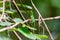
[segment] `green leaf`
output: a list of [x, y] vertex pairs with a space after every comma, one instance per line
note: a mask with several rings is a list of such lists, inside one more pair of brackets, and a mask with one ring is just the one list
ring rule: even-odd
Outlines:
[[31, 22], [35, 28], [35, 20], [34, 15], [32, 11], [29, 12], [31, 17]]
[[32, 22], [35, 22], [34, 15], [32, 11], [29, 12], [31, 17]]
[[22, 22], [23, 20], [19, 18], [14, 18], [13, 20], [16, 22]]
[[37, 29], [24, 24], [22, 24], [22, 27], [26, 27], [32, 30], [37, 30]]
[[23, 7], [28, 9], [32, 9], [32, 7], [27, 5], [21, 4], [17, 4], [17, 6], [22, 7], [23, 5]]
[[17, 29], [15, 28], [13, 28], [8, 31], [17, 31]]
[[22, 6], [28, 9], [32, 9], [32, 7], [27, 5], [24, 5]]
[[12, 39], [7, 37], [1, 36], [0, 35], [0, 40], [12, 40]]
[[[8, 10], [10, 9], [7, 10], [6, 8], [5, 13], [11, 14], [18, 13], [17, 10]], [[21, 10], [22, 13], [26, 13], [26, 11], [25, 10]], [[3, 11], [1, 10], [0, 10], [1, 13]]]
[[13, 24], [14, 23], [8, 22], [1, 22], [0, 25], [3, 26], [9, 26]]
[[[36, 29], [26, 25], [26, 24], [21, 23], [22, 25], [22, 27], [26, 27], [33, 30], [37, 30]], [[22, 22], [22, 19], [16, 18], [12, 19], [16, 22]]]
[[35, 36], [39, 39], [40, 37], [40, 39], [43, 38], [48, 38], [48, 36], [46, 35], [39, 35]]
[[18, 27], [18, 30], [21, 34], [30, 39], [36, 39], [35, 35], [32, 34], [28, 29], [24, 27], [20, 27], [19, 29]]
[[4, 12], [11, 14], [13, 14], [17, 12], [16, 10], [7, 10]]

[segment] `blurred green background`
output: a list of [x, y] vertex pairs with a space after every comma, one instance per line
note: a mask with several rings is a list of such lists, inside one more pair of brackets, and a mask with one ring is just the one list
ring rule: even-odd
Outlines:
[[[48, 17], [55, 17], [55, 16], [60, 16], [60, 0], [33, 0], [33, 1], [35, 5], [40, 12], [43, 18], [48, 18]], [[55, 40], [60, 40], [60, 19], [57, 19], [56, 20], [54, 19], [54, 20], [48, 20], [48, 21], [45, 21], [48, 26], [48, 27], [50, 30]], [[30, 0], [15, 0], [16, 1], [16, 3], [22, 4], [21, 3], [26, 5], [29, 5], [29, 6], [33, 7], [31, 3]], [[34, 16], [35, 18], [38, 18], [38, 15], [34, 8], [33, 9]], [[11, 33], [12, 36], [12, 39], [14, 39], [14, 40], [19, 40], [15, 36], [16, 36]], [[23, 14], [25, 17], [27, 19], [31, 17], [28, 17], [29, 15], [27, 12], [26, 14]], [[21, 36], [23, 40], [30, 40], [22, 36], [20, 33]], [[28, 10], [28, 9], [25, 9], [23, 7], [18, 7], [21, 8], [22, 10]], [[14, 15], [14, 17], [18, 17], [17, 15]], [[15, 9], [15, 7], [13, 7]], [[5, 33], [6, 35], [8, 35]], [[14, 36], [15, 38], [13, 38]], [[0, 4], [1, 5], [1, 4]], [[7, 5], [6, 5], [7, 6]], [[15, 39], [16, 38], [16, 39]], [[48, 39], [47, 40], [48, 40]]]

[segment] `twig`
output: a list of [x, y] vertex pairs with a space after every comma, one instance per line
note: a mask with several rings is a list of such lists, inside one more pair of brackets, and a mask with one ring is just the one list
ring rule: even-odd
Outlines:
[[[60, 16], [56, 16], [56, 17], [44, 18], [42, 19], [46, 21], [47, 20], [49, 20], [60, 19]], [[38, 19], [34, 19], [37, 21], [38, 21]], [[41, 20], [41, 19], [40, 18], [40, 20]]]
[[[19, 24], [21, 24], [19, 23], [17, 23], [9, 27], [7, 27], [0, 29], [0, 32], [2, 32], [6, 30], [12, 29], [13, 28]], [[48, 20], [59, 19], [60, 17], [60, 16], [57, 16], [57, 17], [45, 18], [42, 20]], [[21, 23], [26, 23], [32, 20], [30, 19], [28, 19], [22, 22]], [[38, 21], [38, 19], [35, 19], [35, 21]]]
[[60, 19], [60, 16], [56, 16], [56, 17], [44, 18], [44, 20], [49, 20]]
[[48, 27], [43, 19], [43, 18], [38, 10], [35, 6], [32, 0], [30, 0], [33, 6], [41, 18], [42, 22], [44, 23], [45, 27], [47, 30], [52, 40], [54, 40], [54, 39], [49, 29], [48, 28]]
[[0, 32], [4, 32], [3, 31], [11, 29], [17, 26], [19, 23], [15, 23], [15, 24], [9, 27], [7, 27], [0, 29]]
[[5, 0], [5, 2], [8, 1], [6, 2], [11, 2], [11, 0]]
[[5, 7], [5, 0], [3, 0], [3, 8], [2, 17], [4, 15]]
[[19, 12], [23, 19], [24, 21], [25, 19], [20, 10], [16, 4], [17, 3], [13, 0], [13, 2]]
[[5, 0], [3, 0], [3, 9], [2, 14], [0, 18], [0, 22], [2, 20], [4, 15], [5, 15], [4, 10], [5, 12]]
[[15, 35], [16, 35], [19, 40], [22, 40], [20, 36], [18, 35], [16, 31], [13, 31]]

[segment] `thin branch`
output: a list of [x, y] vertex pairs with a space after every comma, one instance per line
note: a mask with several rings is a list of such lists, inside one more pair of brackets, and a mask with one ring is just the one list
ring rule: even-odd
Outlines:
[[15, 23], [15, 24], [9, 27], [7, 27], [0, 29], [0, 32], [4, 32], [3, 31], [11, 29], [17, 26], [19, 23]]
[[[7, 27], [0, 29], [0, 32], [4, 32], [3, 31], [11, 29], [15, 27], [19, 24], [21, 24], [19, 23], [15, 23], [15, 24], [9, 27]], [[59, 19], [60, 17], [60, 16], [57, 16], [57, 17], [45, 18], [42, 20], [48, 20]], [[22, 22], [21, 23], [26, 23], [31, 21], [31, 19], [28, 19]], [[35, 21], [38, 21], [38, 19], [35, 19]]]
[[[46, 21], [49, 20], [60, 19], [60, 16], [56, 16], [56, 17], [44, 18], [42, 19]], [[31, 20], [32, 19], [28, 19], [22, 22], [23, 23], [30, 22]], [[38, 19], [35, 19], [35, 21], [38, 21]], [[41, 20], [41, 19], [40, 18], [40, 20]]]
[[34, 4], [32, 0], [30, 0], [33, 6], [41, 18], [42, 22], [44, 23], [45, 27], [47, 30], [52, 40], [54, 40], [54, 39], [49, 29], [48, 28], [48, 27], [43, 19], [43, 18], [38, 10]]
[[[49, 20], [60, 19], [60, 16], [56, 16], [56, 17], [44, 18], [42, 19], [46, 21]], [[38, 21], [38, 19], [34, 19], [37, 21]], [[40, 18], [40, 20], [41, 20], [41, 19]]]
[[20, 36], [18, 35], [16, 31], [13, 31], [15, 35], [16, 35], [19, 40], [22, 40]]
[[1, 32], [14, 28], [19, 24], [21, 23], [25, 23], [29, 21], [30, 20], [26, 20], [24, 21], [19, 23], [15, 23], [14, 25], [7, 27], [0, 29], [0, 33]]
[[49, 20], [60, 19], [60, 16], [56, 16], [56, 17], [44, 18], [44, 20]]
[[5, 0], [5, 2], [8, 1], [6, 2], [11, 2], [11, 0]]
[[3, 0], [3, 3], [2, 14], [0, 18], [0, 22], [2, 20], [4, 15], [5, 15], [4, 10], [5, 12], [5, 0]]
[[24, 21], [25, 19], [20, 10], [16, 4], [17, 3], [13, 0], [13, 2], [19, 12], [23, 19]]
[[5, 0], [3, 0], [3, 8], [2, 17], [4, 15], [5, 7]]

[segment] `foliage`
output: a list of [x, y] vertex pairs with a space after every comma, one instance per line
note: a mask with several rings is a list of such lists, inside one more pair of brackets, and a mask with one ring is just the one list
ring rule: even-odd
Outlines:
[[[18, 37], [16, 37], [16, 34], [13, 33], [13, 31], [16, 31], [16, 33], [19, 35], [19, 38], [21, 36], [21, 37], [23, 40], [36, 40], [37, 39], [37, 40], [45, 40], [46, 39], [46, 40], [52, 40], [50, 39], [49, 35], [46, 29], [45, 29], [45, 26], [43, 25], [43, 23], [40, 24], [41, 25], [41, 27], [39, 27], [37, 22], [36, 19], [38, 19], [38, 15], [37, 13], [33, 7], [31, 3], [30, 0], [15, 0], [16, 1], [16, 5], [15, 6], [13, 2], [5, 2], [6, 4], [5, 4], [5, 11], [4, 11], [5, 14], [4, 14], [6, 16], [2, 17], [2, 20], [0, 20], [1, 22], [0, 22], [0, 29], [6, 28], [6, 27], [14, 26], [17, 23], [19, 24], [17, 25], [13, 28], [2, 32], [0, 32], [0, 40], [17, 40], [18, 39]], [[43, 18], [47, 18], [47, 17], [55, 17], [55, 16], [60, 16], [60, 0], [33, 0], [33, 1], [38, 10], [37, 8], [41, 14]], [[60, 35], [59, 33], [60, 33], [60, 23], [59, 22], [60, 22], [60, 19], [57, 19], [57, 20], [49, 20], [48, 21], [47, 20], [45, 21], [49, 29], [49, 28], [55, 40], [56, 39], [56, 40], [60, 40], [59, 38], [60, 36], [57, 35]], [[2, 8], [4, 8], [2, 7], [3, 6], [2, 1], [0, 1], [0, 17], [3, 11]], [[43, 29], [41, 27], [44, 27], [45, 30], [44, 30], [44, 34], [42, 33], [43, 32]], [[18, 6], [16, 7], [16, 5]], [[21, 13], [23, 14], [21, 15]], [[13, 36], [11, 37], [11, 35]], [[55, 38], [54, 36], [56, 36]], [[17, 7], [19, 7], [17, 8]], [[18, 9], [19, 8], [19, 10]], [[22, 16], [24, 16], [22, 17]], [[25, 17], [23, 18], [23, 17]], [[21, 35], [21, 34], [23, 34]], [[25, 18], [25, 19], [24, 19]], [[38, 31], [39, 31], [39, 32]], [[13, 35], [12, 35], [13, 34]], [[55, 35], [56, 34], [56, 35]], [[15, 38], [16, 37], [16, 38]], [[26, 38], [26, 39], [25, 39]]]

